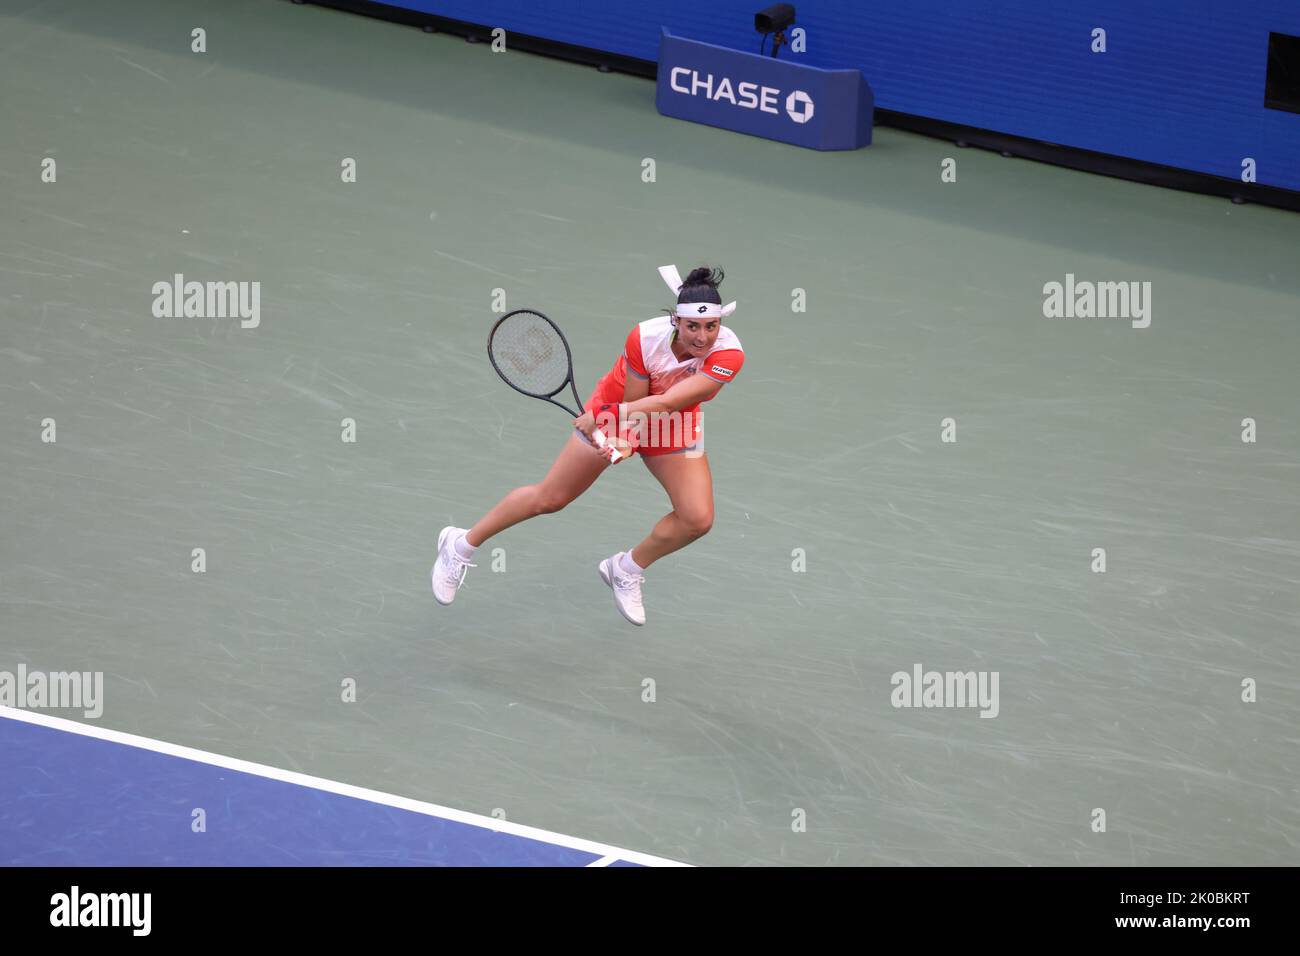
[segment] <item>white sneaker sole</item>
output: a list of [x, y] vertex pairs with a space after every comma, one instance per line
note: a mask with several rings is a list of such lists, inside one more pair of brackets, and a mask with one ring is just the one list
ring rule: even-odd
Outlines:
[[610, 559], [606, 558], [599, 564], [598, 569], [601, 579], [614, 593], [614, 603], [621, 616], [631, 623], [637, 626], [644, 626], [644, 621], [638, 621], [631, 617], [623, 608], [618, 599], [617, 592], [614, 587], [612, 581], [608, 568]]
[[[436, 585], [436, 578], [437, 564], [435, 560], [435, 564], [431, 571], [431, 586], [436, 601], [443, 606], [447, 606], [451, 604], [454, 599], [455, 595], [450, 599], [445, 601], [438, 595]], [[446, 538], [453, 528], [449, 526], [441, 531], [438, 541], [438, 554], [441, 555]]]

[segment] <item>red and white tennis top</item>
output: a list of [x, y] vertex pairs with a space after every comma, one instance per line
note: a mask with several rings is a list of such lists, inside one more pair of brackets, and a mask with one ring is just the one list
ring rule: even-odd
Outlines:
[[[649, 380], [649, 395], [665, 394], [672, 386], [692, 375], [703, 374], [716, 381], [726, 383], [734, 380], [744, 365], [744, 352], [740, 341], [731, 329], [721, 326], [713, 348], [706, 356], [679, 360], [672, 350], [675, 332], [670, 316], [664, 315], [640, 323], [630, 332], [625, 342], [625, 351], [611, 370], [598, 383], [587, 406], [622, 402], [627, 375]], [[700, 404], [681, 413], [698, 426]]]
[[627, 336], [624, 352], [612, 369], [600, 380], [593, 395], [603, 402], [621, 402], [627, 374], [650, 380], [649, 395], [665, 394], [673, 385], [692, 375], [702, 373], [722, 383], [733, 381], [743, 366], [744, 354], [741, 342], [731, 329], [722, 326], [711, 352], [706, 357], [695, 357], [679, 360], [672, 349], [675, 331], [667, 315], [640, 322]]

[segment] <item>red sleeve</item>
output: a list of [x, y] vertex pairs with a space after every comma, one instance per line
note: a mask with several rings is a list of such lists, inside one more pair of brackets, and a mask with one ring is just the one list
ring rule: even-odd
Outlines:
[[738, 349], [728, 349], [714, 352], [707, 357], [702, 368], [703, 373], [714, 380], [722, 382], [730, 382], [737, 376], [744, 364], [744, 352]]
[[650, 377], [645, 368], [643, 359], [639, 326], [635, 326], [627, 338], [625, 344], [625, 354], [627, 368], [629, 372], [643, 379]]

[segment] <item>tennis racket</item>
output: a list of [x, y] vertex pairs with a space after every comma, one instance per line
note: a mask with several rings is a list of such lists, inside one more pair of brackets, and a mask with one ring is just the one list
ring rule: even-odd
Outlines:
[[[576, 418], [581, 416], [583, 407], [574, 380], [571, 351], [562, 331], [546, 316], [534, 310], [520, 309], [506, 314], [494, 324], [488, 338], [488, 356], [495, 370], [508, 385], [525, 395], [555, 404]], [[611, 461], [616, 462], [625, 456], [616, 448], [610, 447], [606, 437], [598, 427], [592, 434], [597, 447], [608, 452]], [[579, 411], [575, 412], [554, 398], [566, 385], [570, 386]]]

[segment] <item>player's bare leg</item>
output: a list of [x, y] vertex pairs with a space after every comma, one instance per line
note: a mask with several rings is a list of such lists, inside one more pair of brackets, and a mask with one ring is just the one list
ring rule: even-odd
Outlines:
[[630, 552], [621, 552], [601, 562], [599, 569], [601, 577], [613, 591], [617, 609], [629, 622], [640, 625], [646, 621], [640, 586], [644, 579], [644, 570], [660, 558], [685, 546], [708, 532], [713, 523], [713, 498], [711, 474], [705, 454], [697, 457], [682, 454], [643, 457], [647, 467], [669, 494], [674, 510], [661, 518], [647, 537]]
[[546, 476], [539, 483], [515, 488], [468, 530], [452, 527], [444, 528], [439, 536], [438, 555], [432, 574], [432, 583], [435, 596], [440, 603], [450, 604], [463, 581], [476, 549], [491, 537], [512, 526], [537, 515], [557, 512], [581, 495], [611, 463], [574, 435], [568, 439]]

